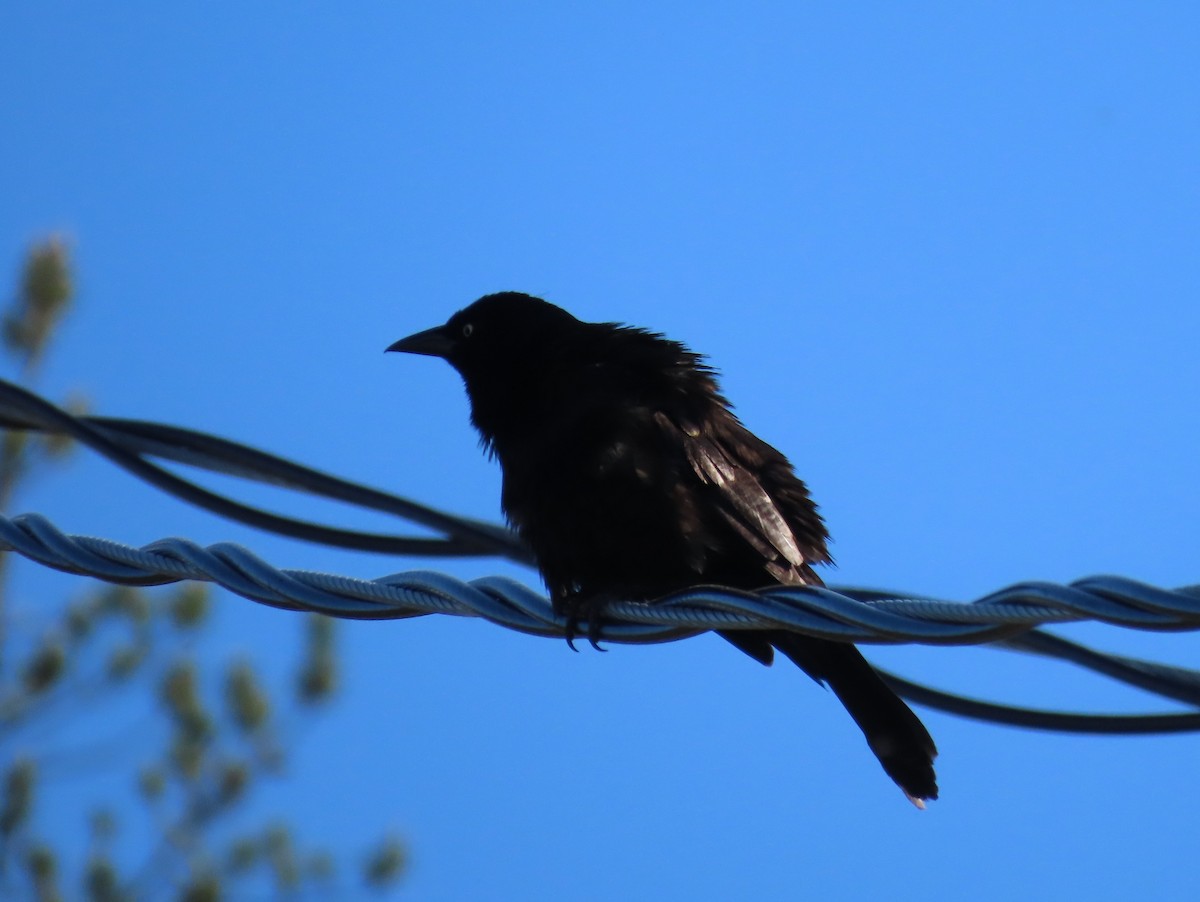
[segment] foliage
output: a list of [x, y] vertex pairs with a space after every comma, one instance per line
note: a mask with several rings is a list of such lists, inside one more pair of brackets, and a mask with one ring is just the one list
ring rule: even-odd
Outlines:
[[[192, 583], [161, 591], [105, 585], [63, 605], [33, 633], [13, 617], [6, 590], [7, 554], [0, 553], [0, 896], [7, 898], [116, 900], [162, 898], [202, 902], [271, 886], [284, 895], [344, 896], [348, 886], [329, 852], [299, 847], [294, 827], [281, 820], [236, 833], [233, 816], [263, 781], [282, 777], [289, 745], [281, 725], [313, 717], [336, 693], [338, 668], [333, 620], [310, 616], [288, 703], [280, 706], [251, 659], [216, 662], [198, 651], [212, 605], [208, 586]], [[57, 237], [31, 250], [12, 308], [0, 319], [4, 344], [27, 381], [32, 379], [71, 303], [72, 285], [67, 244]], [[47, 824], [38, 816], [41, 797], [67, 776], [101, 776], [115, 761], [123, 802], [80, 813], [78, 824]], [[65, 457], [70, 443], [8, 430], [0, 443], [0, 510], [35, 472]], [[358, 884], [379, 892], [394, 887], [406, 868], [406, 849], [388, 837], [362, 856]], [[133, 710], [144, 712], [137, 730], [123, 729], [113, 742], [96, 739]], [[81, 866], [72, 867], [68, 848], [72, 831], [86, 832], [89, 851]], [[119, 838], [130, 833], [152, 837], [139, 857], [116, 851]], [[63, 744], [83, 738], [85, 747], [68, 751]]]

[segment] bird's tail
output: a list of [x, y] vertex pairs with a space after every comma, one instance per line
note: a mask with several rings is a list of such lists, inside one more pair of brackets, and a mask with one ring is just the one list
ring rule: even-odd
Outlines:
[[938, 791], [933, 763], [937, 753], [933, 739], [917, 716], [888, 686], [853, 645], [817, 639], [785, 631], [766, 632], [731, 632], [721, 634], [746, 653], [765, 663], [771, 663], [770, 645], [775, 647], [813, 678], [829, 686], [861, 729], [870, 747], [887, 773], [915, 805], [924, 809], [924, 800], [937, 799]]

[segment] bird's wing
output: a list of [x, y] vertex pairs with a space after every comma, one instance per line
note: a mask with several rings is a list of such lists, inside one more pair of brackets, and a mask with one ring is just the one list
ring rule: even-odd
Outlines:
[[781, 582], [816, 581], [807, 565], [829, 560], [824, 544], [824, 529], [802, 483], [793, 473], [785, 457], [735, 422], [702, 428], [688, 423], [676, 423], [659, 413], [659, 425], [676, 436], [696, 477], [712, 491], [706, 499], [730, 527], [762, 557], [765, 570]]

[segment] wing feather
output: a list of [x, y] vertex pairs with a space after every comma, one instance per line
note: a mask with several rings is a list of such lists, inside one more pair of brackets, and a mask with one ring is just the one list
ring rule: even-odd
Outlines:
[[711, 492], [708, 501], [734, 533], [760, 556], [766, 573], [781, 582], [816, 581], [808, 565], [828, 561], [824, 527], [804, 487], [782, 455], [749, 433], [728, 411], [721, 428], [703, 430], [688, 423], [675, 423], [662, 413], [655, 415], [661, 427], [680, 443], [690, 469]]

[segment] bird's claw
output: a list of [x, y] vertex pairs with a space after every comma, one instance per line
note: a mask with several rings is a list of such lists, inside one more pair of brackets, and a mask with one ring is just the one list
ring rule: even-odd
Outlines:
[[564, 631], [567, 644], [572, 651], [579, 651], [573, 640], [580, 635], [579, 627], [580, 621], [587, 621], [586, 637], [594, 649], [600, 652], [608, 652], [599, 643], [602, 626], [602, 622], [598, 612], [603, 603], [603, 599], [572, 596], [567, 598], [557, 599], [555, 607], [566, 619]]

